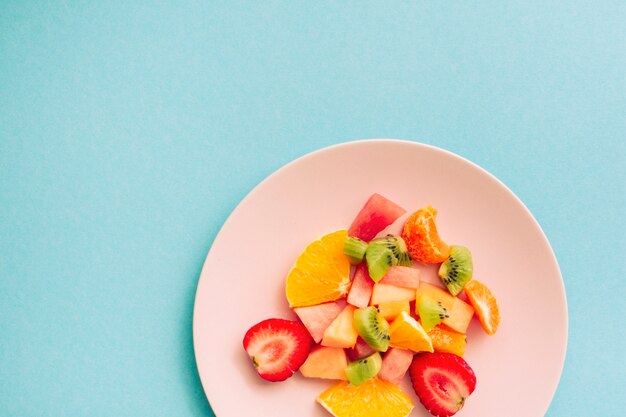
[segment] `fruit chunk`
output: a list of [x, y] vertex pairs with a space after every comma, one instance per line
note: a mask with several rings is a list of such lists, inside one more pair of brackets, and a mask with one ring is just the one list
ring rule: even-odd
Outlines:
[[369, 344], [360, 337], [358, 337], [354, 347], [347, 349], [346, 353], [350, 361], [354, 361], [368, 356], [376, 352], [376, 350], [372, 348]]
[[370, 245], [380, 246], [391, 250], [393, 254], [397, 261], [397, 264], [403, 266], [412, 266], [413, 262], [411, 257], [407, 249], [406, 244], [400, 236], [396, 236], [389, 234], [388, 235], [374, 239], [370, 243]]
[[343, 250], [345, 255], [349, 258], [351, 264], [356, 265], [360, 263], [363, 259], [365, 255], [366, 250], [369, 244], [365, 242], [358, 238], [349, 236], [345, 239], [344, 244]]
[[465, 333], [474, 313], [473, 307], [460, 299], [451, 295], [445, 290], [436, 286], [422, 282], [416, 293], [416, 297], [418, 298], [425, 295], [437, 301], [441, 302], [442, 305], [448, 312], [449, 317], [444, 319], [442, 323], [454, 330], [460, 333]]
[[432, 415], [440, 417], [452, 416], [461, 409], [469, 395], [474, 391], [476, 383], [476, 377], [470, 366], [459, 356], [449, 353], [421, 353], [416, 354], [410, 367], [409, 372], [415, 392], [424, 406]]
[[292, 376], [306, 360], [313, 342], [306, 328], [301, 323], [284, 319], [272, 318], [260, 322], [250, 328], [246, 333], [243, 340], [243, 346], [250, 358], [256, 370], [261, 377], [269, 381], [282, 381]]
[[385, 354], [383, 358], [381, 369], [378, 374], [379, 378], [384, 379], [397, 385], [400, 384], [413, 359], [414, 352], [408, 350], [396, 348], [390, 348]]
[[373, 286], [372, 295], [370, 300], [370, 304], [375, 305], [391, 301], [411, 301], [415, 299], [416, 291], [408, 288], [404, 288], [385, 284], [377, 283]]
[[373, 288], [374, 282], [370, 277], [365, 263], [361, 263], [356, 267], [351, 287], [347, 298], [347, 302], [357, 307], [367, 307], [369, 304]]
[[432, 341], [434, 350], [436, 352], [447, 352], [455, 354], [462, 357], [464, 354], [466, 346], [466, 335], [438, 326], [429, 331], [428, 333]]
[[406, 243], [409, 252], [415, 261], [426, 263], [439, 263], [444, 261], [449, 255], [450, 249], [448, 245], [439, 237], [435, 223], [436, 209], [429, 206], [415, 212], [408, 217], [403, 228], [402, 237]]
[[441, 265], [438, 272], [438, 275], [451, 294], [455, 296], [459, 294], [463, 289], [467, 282], [471, 280], [473, 273], [473, 265], [471, 253], [468, 248], [464, 246], [455, 245], [450, 247], [450, 255]]
[[377, 375], [381, 368], [382, 362], [381, 356], [379, 352], [376, 352], [369, 356], [350, 363], [348, 365], [345, 369], [345, 373], [349, 382], [353, 385], [358, 386]]
[[355, 345], [358, 334], [353, 323], [354, 306], [347, 304], [342, 311], [328, 327], [324, 332], [321, 345], [331, 347], [346, 348], [350, 348]]
[[373, 281], [378, 282], [387, 272], [391, 267], [397, 264], [397, 259], [393, 254], [392, 250], [382, 245], [368, 245], [365, 256], [369, 275]]
[[425, 295], [421, 295], [417, 300], [416, 304], [416, 308], [420, 318], [420, 321], [425, 331], [428, 332], [445, 319], [449, 317], [447, 310], [440, 301], [437, 301]]
[[354, 311], [354, 326], [362, 339], [374, 349], [381, 352], [385, 352], [388, 348], [389, 344], [389, 324], [379, 313], [375, 306], [369, 306], [371, 307], [361, 308]]
[[337, 348], [321, 346], [318, 346], [311, 350], [306, 360], [299, 369], [301, 374], [305, 377], [314, 378], [345, 380], [347, 379], [345, 372], [348, 363], [345, 351], [341, 348]]
[[312, 306], [301, 307], [297, 307], [293, 309], [307, 329], [316, 343], [320, 342], [326, 329], [341, 312], [344, 308], [339, 302], [335, 301], [335, 302], [324, 303]]
[[474, 280], [465, 285], [465, 292], [476, 312], [483, 328], [487, 334], [492, 335], [496, 332], [500, 321], [500, 317], [499, 308], [495, 297], [487, 287], [479, 281]]
[[433, 352], [433, 346], [429, 336], [418, 322], [406, 312], [402, 312], [390, 325], [390, 346], [396, 348], [408, 349], [417, 352], [424, 351]]
[[309, 244], [297, 259], [293, 268], [289, 271], [286, 281], [286, 294], [290, 307], [297, 307], [313, 305], [336, 300], [347, 295], [350, 287], [350, 262], [343, 252], [343, 244], [347, 235], [345, 229], [328, 234]]
[[393, 285], [406, 288], [417, 289], [420, 283], [420, 270], [418, 269], [405, 266], [397, 265], [391, 267], [379, 282], [383, 284]]
[[391, 224], [407, 211], [379, 194], [375, 193], [369, 198], [352, 223], [348, 231], [348, 235], [359, 238], [364, 241], [368, 242], [374, 238], [377, 234]]
[[410, 313], [410, 302], [407, 300], [402, 300], [398, 301], [391, 301], [379, 303], [377, 307], [380, 315], [385, 319], [389, 321], [394, 319], [403, 311]]
[[409, 415], [414, 407], [408, 396], [396, 385], [376, 377], [375, 377], [358, 386], [351, 385], [346, 382], [339, 382], [318, 396], [317, 402], [335, 417], [405, 417]]

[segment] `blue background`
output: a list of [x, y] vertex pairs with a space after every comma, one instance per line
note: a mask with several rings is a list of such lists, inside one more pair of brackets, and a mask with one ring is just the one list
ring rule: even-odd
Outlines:
[[626, 178], [626, 3], [622, 1], [313, 2], [43, 1], [0, 1], [0, 416], [213, 416], [196, 374], [191, 329], [194, 294], [201, 266], [215, 235], [232, 209], [260, 180], [292, 159], [327, 145], [362, 138], [389, 137], [421, 141], [453, 151], [481, 165], [506, 183], [534, 213], [552, 244], [562, 268], [569, 304], [570, 327], [568, 353], [561, 383], [547, 416], [621, 415], [626, 407], [623, 322]]

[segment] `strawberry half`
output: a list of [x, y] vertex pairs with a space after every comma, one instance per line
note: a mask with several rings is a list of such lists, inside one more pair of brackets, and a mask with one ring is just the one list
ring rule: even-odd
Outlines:
[[307, 359], [313, 341], [305, 326], [299, 322], [281, 319], [273, 318], [262, 321], [250, 328], [246, 333], [243, 340], [243, 346], [250, 358], [256, 370], [261, 377], [269, 381], [282, 381], [292, 376]]
[[454, 354], [437, 352], [433, 353], [424, 352], [415, 355], [410, 367], [409, 372], [414, 389], [421, 402], [432, 415], [439, 417], [445, 417], [452, 416], [462, 408], [467, 397], [474, 391], [476, 384], [476, 376], [471, 368], [464, 359]]

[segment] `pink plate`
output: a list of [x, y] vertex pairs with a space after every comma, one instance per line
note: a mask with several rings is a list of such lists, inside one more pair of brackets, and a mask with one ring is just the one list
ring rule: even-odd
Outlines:
[[[321, 417], [329, 415], [314, 399], [333, 382], [307, 379], [298, 374], [282, 383], [268, 383], [257, 376], [242, 346], [242, 338], [248, 328], [263, 319], [272, 317], [295, 318], [284, 296], [285, 277], [297, 256], [309, 242], [328, 232], [347, 227], [371, 193], [378, 192], [411, 212], [430, 204], [439, 210], [437, 222], [441, 236], [450, 244], [464, 244], [472, 250], [476, 278], [489, 286], [498, 299], [502, 320], [497, 333], [490, 337], [483, 332], [475, 319], [468, 330], [468, 345], [465, 358], [477, 374], [477, 388], [458, 415], [462, 417], [508, 416], [539, 417], [546, 413], [559, 381], [564, 361], [567, 341], [567, 307], [563, 283], [555, 256], [542, 230], [526, 207], [508, 188], [487, 172], [469, 161], [444, 150], [418, 143], [393, 140], [370, 140], [345, 143], [311, 153], [283, 167], [259, 184], [234, 210], [215, 239], [202, 270], [196, 295], [193, 328], [195, 353], [201, 381], [215, 414], [219, 417], [263, 416], [272, 417]], [[416, 404], [411, 416], [429, 416], [411, 389], [407, 376], [402, 386]], [[418, 266], [424, 270], [422, 276], [431, 281], [437, 281], [434, 267]], [[387, 230], [399, 233], [402, 218]]]

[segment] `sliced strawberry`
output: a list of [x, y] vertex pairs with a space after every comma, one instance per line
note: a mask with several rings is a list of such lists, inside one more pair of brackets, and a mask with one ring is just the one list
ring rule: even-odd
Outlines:
[[438, 417], [448, 417], [453, 415], [462, 408], [467, 397], [474, 391], [476, 384], [476, 377], [470, 366], [460, 357], [454, 354], [437, 352], [433, 353], [424, 352], [415, 355], [409, 370], [414, 390], [422, 403], [431, 414]]
[[250, 358], [256, 370], [261, 377], [269, 381], [282, 381], [292, 376], [305, 361], [309, 353], [313, 341], [305, 326], [298, 322], [281, 319], [273, 318], [262, 321], [250, 328], [246, 333], [243, 340], [243, 346]]

